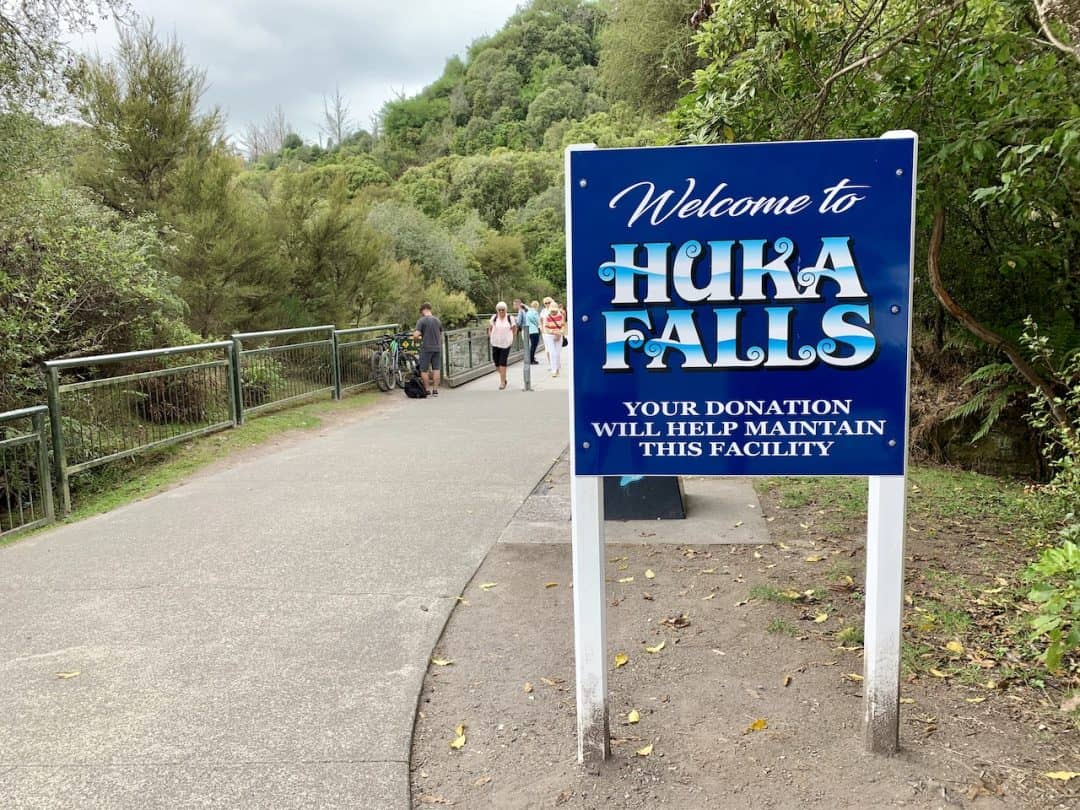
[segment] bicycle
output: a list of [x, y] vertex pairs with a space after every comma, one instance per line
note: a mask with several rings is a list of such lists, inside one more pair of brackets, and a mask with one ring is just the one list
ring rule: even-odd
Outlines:
[[379, 390], [386, 392], [396, 387], [403, 388], [406, 380], [415, 373], [417, 366], [417, 357], [412, 351], [412, 333], [403, 332], [391, 335], [381, 336], [378, 340], [378, 349], [372, 353], [372, 376]]

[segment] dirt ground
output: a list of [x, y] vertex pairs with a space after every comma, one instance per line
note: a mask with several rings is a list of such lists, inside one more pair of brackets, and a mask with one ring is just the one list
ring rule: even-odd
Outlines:
[[[630, 660], [609, 672], [612, 759], [595, 775], [576, 764], [570, 546], [499, 544], [492, 550], [451, 618], [436, 651], [422, 691], [412, 753], [413, 806], [450, 805], [469, 808], [852, 808], [1062, 808], [1079, 806], [1080, 778], [1065, 783], [1048, 779], [1045, 772], [1080, 770], [1080, 750], [1074, 721], [1061, 713], [1048, 685], [1022, 681], [965, 635], [962, 656], [925, 642], [932, 636], [920, 622], [946, 622], [950, 613], [931, 597], [954, 586], [937, 573], [950, 562], [941, 549], [978, 551], [979, 536], [957, 519], [951, 545], [915, 515], [908, 543], [908, 624], [920, 641], [905, 651], [900, 754], [893, 758], [872, 757], [861, 750], [862, 527], [842, 501], [825, 508], [811, 499], [796, 505], [766, 491], [762, 500], [774, 543], [764, 546], [609, 546], [609, 650]], [[995, 583], [989, 572], [972, 586], [992, 595]], [[993, 595], [974, 598], [993, 612]]]

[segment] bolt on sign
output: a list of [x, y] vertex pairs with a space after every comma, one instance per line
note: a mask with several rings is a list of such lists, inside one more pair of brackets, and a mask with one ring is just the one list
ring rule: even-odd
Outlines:
[[[579, 757], [606, 756], [606, 673], [582, 670], [604, 638], [602, 576], [598, 604], [585, 605], [596, 562], [602, 563], [602, 507], [592, 502], [601, 475], [838, 475], [871, 477], [871, 513], [869, 565], [886, 564], [892, 571], [868, 571], [868, 590], [867, 637], [890, 648], [876, 660], [867, 646], [867, 739], [872, 750], [895, 750], [896, 707], [882, 706], [898, 697], [899, 617], [897, 582], [902, 585], [903, 510], [907, 447], [911, 287], [917, 136], [901, 131], [876, 139], [622, 149], [568, 148], [566, 159], [568, 300], [574, 350], [571, 396], [576, 564], [591, 581], [575, 587], [578, 635]], [[584, 619], [599, 621], [599, 627], [581, 627]]]

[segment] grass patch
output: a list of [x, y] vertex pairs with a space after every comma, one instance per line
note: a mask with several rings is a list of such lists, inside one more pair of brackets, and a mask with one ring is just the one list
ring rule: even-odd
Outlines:
[[849, 646], [862, 645], [864, 640], [864, 631], [862, 626], [847, 626], [838, 631], [835, 638], [842, 646]]
[[[70, 523], [109, 511], [152, 494], [185, 479], [213, 463], [226, 458], [234, 452], [255, 447], [287, 432], [313, 430], [322, 426], [327, 418], [364, 409], [375, 403], [380, 395], [371, 391], [346, 397], [340, 401], [321, 401], [273, 412], [250, 419], [242, 426], [201, 437], [142, 456], [118, 461], [72, 478], [73, 512], [61, 522]], [[1, 547], [50, 528], [46, 526], [37, 530], [0, 539]]]
[[846, 516], [855, 517], [865, 515], [867, 488], [865, 479], [843, 478], [830, 477], [826, 478], [787, 477], [766, 479], [763, 485], [779, 494], [779, 505], [784, 508], [813, 508], [834, 511]]
[[787, 635], [793, 637], [797, 635], [798, 631], [796, 627], [785, 619], [777, 616], [770, 621], [766, 628], [767, 632], [774, 634], [778, 634]]
[[782, 591], [772, 586], [764, 584], [760, 584], [752, 587], [749, 592], [749, 598], [761, 601], [780, 603], [790, 603], [798, 600], [799, 594], [795, 590]]

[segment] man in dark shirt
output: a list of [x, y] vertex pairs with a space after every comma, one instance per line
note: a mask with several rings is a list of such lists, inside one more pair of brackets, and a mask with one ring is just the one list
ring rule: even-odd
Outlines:
[[424, 302], [420, 308], [421, 316], [417, 322], [413, 337], [421, 340], [421, 344], [418, 367], [426, 387], [430, 396], [437, 396], [440, 383], [441, 367], [442, 325], [440, 320], [433, 315], [431, 303]]

